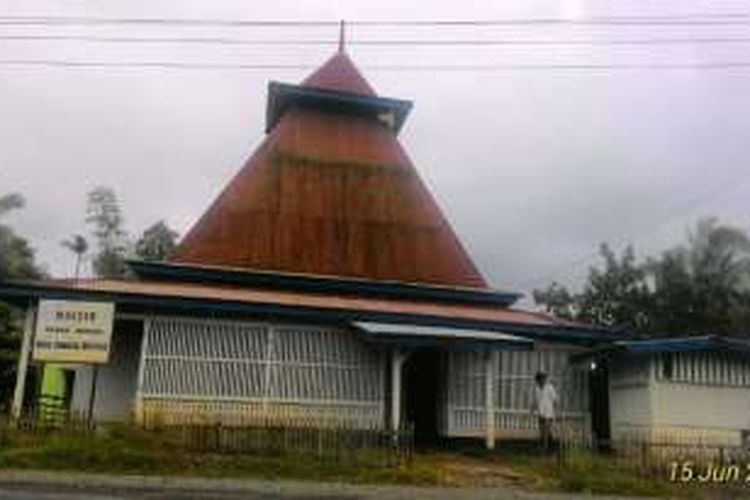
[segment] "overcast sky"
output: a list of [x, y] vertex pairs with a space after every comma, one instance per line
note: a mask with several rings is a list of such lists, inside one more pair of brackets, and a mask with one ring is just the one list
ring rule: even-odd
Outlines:
[[[588, 258], [600, 242], [633, 243], [640, 255], [656, 252], [684, 238], [687, 228], [700, 216], [712, 215], [745, 228], [750, 228], [750, 69], [631, 69], [585, 70], [559, 69], [436, 73], [378, 70], [372, 66], [427, 64], [629, 64], [750, 62], [750, 43], [617, 46], [367, 47], [351, 45], [348, 50], [380, 95], [411, 99], [416, 104], [400, 138], [481, 270], [496, 287], [526, 290], [557, 280], [576, 280], [595, 259]], [[161, 218], [183, 233], [197, 218], [262, 139], [267, 81], [299, 82], [307, 70], [222, 70], [32, 67], [0, 64], [0, 194], [17, 191], [25, 195], [29, 206], [8, 219], [33, 244], [41, 260], [55, 276], [71, 274], [74, 260], [59, 241], [84, 229], [85, 193], [96, 185], [111, 185], [120, 196], [129, 231], [134, 235]], [[746, 1], [478, 1], [356, 1], [126, 0], [92, 1], [2, 0], [0, 15], [226, 19], [395, 20], [561, 17], [579, 19], [599, 16], [750, 13]], [[334, 47], [306, 46], [217, 46], [178, 44], [111, 44], [74, 41], [0, 41], [0, 60], [21, 59], [258, 64], [321, 64]], [[475, 29], [350, 27], [351, 40], [395, 38], [557, 40], [593, 40], [663, 38], [750, 37], [750, 24], [682, 26], [516, 26]], [[274, 28], [106, 26], [0, 26], [0, 35], [205, 36], [235, 38], [336, 39], [336, 28]]]

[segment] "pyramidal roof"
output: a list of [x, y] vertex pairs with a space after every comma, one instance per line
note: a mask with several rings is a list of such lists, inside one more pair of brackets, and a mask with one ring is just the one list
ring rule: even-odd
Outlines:
[[376, 93], [371, 86], [362, 75], [348, 56], [343, 50], [340, 50], [327, 61], [318, 69], [306, 78], [301, 84], [304, 87], [349, 93], [367, 96], [375, 97]]
[[395, 101], [379, 97], [344, 52], [340, 50], [298, 86], [286, 86], [298, 93], [325, 91], [325, 100], [316, 94], [310, 99], [290, 100], [270, 127], [266, 137], [242, 168], [184, 238], [169, 260], [178, 263], [340, 277], [476, 288], [487, 288], [486, 283], [443, 215], [396, 137], [396, 131], [382, 115], [382, 105]]

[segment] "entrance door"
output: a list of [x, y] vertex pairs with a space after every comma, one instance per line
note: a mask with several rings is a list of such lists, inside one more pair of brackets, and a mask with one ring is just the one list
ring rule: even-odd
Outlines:
[[436, 444], [439, 436], [438, 425], [439, 397], [442, 391], [441, 354], [438, 350], [426, 350], [411, 353], [404, 365], [404, 375], [405, 416], [406, 422], [413, 424], [415, 441], [416, 445], [427, 446]]
[[608, 366], [604, 362], [595, 364], [595, 368], [589, 371], [589, 403], [591, 415], [592, 430], [598, 449], [609, 449], [610, 431], [609, 379]]

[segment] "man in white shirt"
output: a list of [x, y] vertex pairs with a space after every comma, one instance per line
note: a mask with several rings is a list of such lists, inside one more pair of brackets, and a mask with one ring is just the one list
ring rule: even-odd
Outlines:
[[555, 411], [558, 401], [558, 397], [557, 392], [552, 384], [548, 381], [548, 375], [542, 371], [538, 371], [535, 376], [534, 398], [532, 404], [532, 414], [537, 414], [540, 433], [540, 447], [542, 452], [546, 452], [550, 451], [552, 435], [552, 426], [555, 416]]

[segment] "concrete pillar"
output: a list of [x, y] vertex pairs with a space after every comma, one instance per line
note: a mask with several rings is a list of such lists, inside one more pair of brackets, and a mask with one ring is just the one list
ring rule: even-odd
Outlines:
[[28, 307], [26, 314], [22, 343], [17, 366], [16, 381], [13, 399], [11, 409], [11, 417], [14, 422], [17, 422], [21, 415], [22, 411], [27, 371], [31, 351], [31, 347], [35, 324], [36, 314], [36, 309], [33, 307]]
[[151, 318], [148, 317], [144, 319], [139, 358], [137, 381], [134, 406], [134, 415], [136, 423], [140, 425], [145, 425], [149, 424], [145, 420], [143, 400], [143, 388], [145, 368], [145, 358], [149, 348], [149, 336], [151, 329]]
[[401, 352], [398, 348], [394, 348], [392, 352], [391, 361], [391, 429], [398, 432], [401, 422], [401, 404], [402, 382], [402, 367], [406, 357], [405, 353]]
[[496, 353], [493, 351], [487, 351], [484, 356], [485, 372], [485, 436], [486, 448], [491, 450], [495, 448], [495, 390], [494, 391], [495, 362]]

